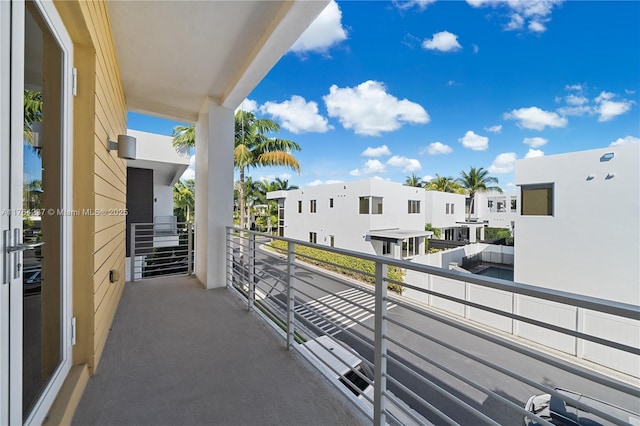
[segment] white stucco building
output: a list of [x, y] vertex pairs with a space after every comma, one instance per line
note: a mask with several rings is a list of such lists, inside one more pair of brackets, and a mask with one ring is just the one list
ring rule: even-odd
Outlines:
[[[516, 217], [517, 241], [515, 248], [515, 263], [514, 278], [517, 282], [640, 306], [640, 144], [622, 146], [527, 159], [517, 161], [515, 169], [516, 183], [521, 189], [521, 214]], [[588, 332], [613, 338], [636, 347], [640, 345], [640, 330], [630, 323], [551, 302], [534, 301], [520, 296], [518, 303], [521, 314], [535, 318], [554, 318], [557, 325], [571, 328], [576, 326]], [[530, 339], [545, 342], [550, 346], [605, 365], [613, 365], [625, 372], [640, 372], [637, 358], [586, 342], [549, 332], [543, 332], [535, 326], [520, 323], [519, 334]]]
[[513, 234], [515, 223], [515, 219], [518, 213], [518, 192], [506, 192], [488, 191], [486, 192], [479, 192], [475, 194], [474, 211], [471, 216], [479, 221], [484, 222], [488, 227], [509, 229]]
[[441, 234], [440, 238], [453, 241], [458, 241], [462, 239], [461, 230], [461, 223], [465, 221], [465, 195], [435, 191], [425, 191], [425, 222], [432, 225], [432, 227], [440, 230]]
[[393, 182], [378, 180], [364, 180], [362, 181], [332, 184], [287, 191], [277, 191], [268, 193], [267, 198], [278, 200], [279, 206], [279, 235], [324, 245], [398, 258], [410, 257], [424, 253], [424, 239], [431, 233], [425, 231], [425, 189], [406, 186]]

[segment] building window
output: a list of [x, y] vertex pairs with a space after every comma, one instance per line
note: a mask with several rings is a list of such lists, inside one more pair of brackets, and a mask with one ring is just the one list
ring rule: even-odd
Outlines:
[[309, 235], [309, 242], [314, 244], [317, 243], [317, 233], [315, 232], [310, 232]]
[[419, 214], [420, 212], [420, 201], [418, 200], [408, 200], [408, 213], [411, 214]]
[[330, 246], [333, 247], [335, 246], [335, 239], [334, 235], [330, 235]]
[[372, 197], [372, 214], [382, 214], [383, 212], [383, 198], [381, 197]]
[[450, 203], [446, 203], [446, 214], [450, 214]]
[[359, 200], [359, 214], [369, 214], [369, 197], [360, 197]]
[[446, 203], [446, 214], [454, 214], [454, 203]]
[[329, 200], [329, 207], [332, 208], [334, 207], [334, 200], [335, 199], [331, 198]]
[[300, 199], [298, 202], [298, 213], [302, 213], [302, 202]]
[[517, 199], [512, 197], [510, 201], [511, 203], [511, 212], [513, 212], [513, 213], [517, 212]]
[[454, 214], [454, 206], [456, 206], [452, 203], [451, 202], [450, 210], [451, 214]]
[[402, 244], [402, 257], [405, 258], [415, 256], [419, 254], [419, 237], [411, 237], [404, 240]]
[[316, 200], [310, 200], [310, 212], [312, 213], [316, 213]]
[[543, 184], [539, 185], [526, 185], [521, 187], [521, 215], [530, 215], [553, 216], [553, 184]]
[[392, 245], [391, 241], [382, 241], [382, 254], [384, 255], [388, 255], [392, 254]]

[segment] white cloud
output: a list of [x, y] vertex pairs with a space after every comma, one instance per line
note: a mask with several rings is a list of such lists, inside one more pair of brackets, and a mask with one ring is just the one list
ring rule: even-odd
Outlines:
[[545, 25], [538, 21], [533, 20], [528, 24], [528, 29], [533, 32], [540, 33], [544, 33], [547, 29]]
[[565, 90], [569, 90], [582, 91], [583, 89], [582, 85], [578, 84], [574, 84], [572, 85], [567, 85], [565, 86]]
[[333, 46], [343, 41], [347, 38], [347, 32], [342, 26], [341, 22], [342, 14], [335, 0], [332, 0], [311, 24], [292, 46], [290, 50], [297, 53], [308, 52], [314, 52], [325, 53]]
[[384, 132], [389, 132], [399, 129], [403, 123], [428, 123], [430, 118], [426, 110], [418, 104], [405, 99], [401, 100], [386, 92], [386, 88], [383, 83], [369, 80], [355, 87], [340, 88], [336, 85], [332, 85], [329, 93], [323, 97], [326, 104], [329, 116], [338, 118], [342, 125], [347, 129], [353, 129], [356, 134], [371, 136], [377, 136]]
[[546, 127], [565, 127], [569, 121], [564, 117], [562, 117], [556, 113], [545, 111], [537, 107], [530, 107], [528, 108], [521, 108], [504, 114], [505, 119], [513, 119], [518, 121], [517, 125], [522, 128], [538, 130], [542, 130]]
[[310, 187], [322, 185], [326, 185], [338, 183], [342, 183], [344, 181], [338, 180], [325, 180], [327, 181], [320, 180], [318, 179], [311, 182], [306, 185], [308, 187]]
[[292, 178], [292, 175], [288, 173], [283, 173], [278, 176], [280, 179], [287, 180]]
[[548, 141], [547, 139], [540, 137], [532, 137], [530, 138], [524, 138], [523, 143], [528, 145], [532, 148], [537, 148], [542, 146], [546, 144]]
[[352, 176], [360, 176], [361, 174], [360, 170], [359, 169], [356, 169], [352, 170], [348, 173]]
[[477, 44], [473, 44], [472, 47], [473, 47], [473, 51], [474, 53], [478, 53], [479, 51], [479, 46]]
[[612, 100], [617, 96], [610, 92], [602, 91], [594, 100], [596, 104], [594, 110], [595, 114], [599, 114], [598, 121], [603, 122], [608, 121], [619, 115], [621, 115], [629, 111], [634, 102], [627, 100], [616, 101]]
[[544, 156], [544, 152], [541, 150], [533, 149], [529, 149], [526, 155], [525, 154], [525, 158], [531, 158]]
[[369, 175], [370, 174], [383, 173], [387, 170], [386, 169], [385, 165], [378, 160], [366, 160], [365, 165], [362, 169], [362, 173]]
[[242, 102], [234, 112], [234, 114], [238, 112], [237, 111], [241, 110], [249, 112], [256, 112], [258, 108], [258, 105], [256, 101], [245, 98]]
[[429, 182], [434, 179], [434, 177], [430, 175], [426, 175], [422, 177], [423, 182]]
[[501, 125], [493, 125], [495, 126], [485, 127], [485, 130], [494, 133], [501, 133], [502, 129], [503, 126]]
[[393, 0], [393, 4], [399, 9], [404, 10], [409, 9], [415, 6], [422, 11], [429, 5], [435, 2], [437, 0]]
[[372, 157], [378, 157], [382, 156], [391, 155], [391, 151], [389, 149], [386, 145], [382, 145], [382, 146], [374, 148], [368, 146], [366, 150], [362, 152], [361, 156]]
[[426, 153], [430, 155], [434, 155], [447, 154], [451, 153], [454, 150], [449, 146], [440, 142], [435, 142], [430, 144], [424, 149], [420, 151], [420, 155]]
[[463, 137], [458, 139], [462, 144], [465, 148], [469, 148], [475, 151], [483, 151], [488, 149], [489, 138], [484, 136], [477, 135], [472, 130], [467, 131]]
[[453, 51], [460, 50], [462, 47], [457, 40], [458, 36], [454, 34], [447, 31], [443, 31], [441, 32], [435, 33], [431, 39], [425, 39], [422, 45], [425, 49], [442, 51], [443, 52], [449, 52]]
[[403, 167], [403, 172], [415, 172], [420, 171], [422, 167], [420, 162], [416, 159], [412, 159], [402, 156], [395, 155], [388, 160], [386, 164], [391, 166], [398, 167]]
[[494, 160], [492, 164], [488, 169], [490, 173], [501, 174], [510, 173], [514, 171], [516, 158], [516, 154], [512, 152], [499, 154]]
[[629, 144], [635, 144], [640, 143], [640, 138], [632, 136], [627, 136], [623, 138], [618, 138], [617, 140], [612, 142], [609, 146], [617, 146]]
[[281, 103], [271, 102], [267, 102], [260, 107], [260, 112], [268, 114], [281, 122], [282, 127], [296, 134], [308, 132], [315, 132], [324, 133], [333, 128], [333, 126], [329, 125], [327, 119], [318, 114], [318, 106], [316, 102], [312, 101], [307, 102], [302, 96], [294, 95], [288, 100]]
[[588, 99], [584, 96], [580, 94], [581, 95], [577, 95], [571, 94], [572, 95], [568, 95], [565, 99], [566, 103], [570, 105], [582, 105], [588, 103]]
[[182, 180], [195, 179], [195, 155], [191, 155], [190, 158], [189, 166], [188, 167], [185, 171], [180, 178]]
[[510, 11], [507, 15], [509, 20], [504, 29], [510, 31], [523, 29], [528, 21], [527, 29], [532, 32], [539, 33], [546, 31], [545, 23], [549, 21], [553, 10], [554, 6], [561, 4], [563, 0], [528, 0], [524, 1], [514, 0], [467, 0], [468, 4], [476, 8], [489, 6], [496, 8], [506, 8]]

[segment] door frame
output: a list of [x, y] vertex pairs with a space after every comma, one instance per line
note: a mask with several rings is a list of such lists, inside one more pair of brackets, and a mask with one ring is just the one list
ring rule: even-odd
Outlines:
[[[0, 320], [0, 377], [8, 377], [9, 381], [3, 380], [0, 391], [0, 424], [42, 424], [71, 367], [72, 359], [71, 325], [72, 320], [72, 196], [73, 92], [73, 43], [52, 1], [33, 0], [62, 52], [62, 92], [61, 106], [62, 110], [61, 137], [61, 210], [54, 213], [61, 215], [61, 328], [61, 362], [51, 376], [27, 417], [23, 420], [22, 403], [23, 309], [22, 274], [8, 285], [2, 285], [1, 302], [3, 316]], [[2, 47], [6, 46], [5, 37], [10, 36], [10, 48], [2, 54], [3, 70], [0, 74], [0, 88], [10, 90], [9, 123], [9, 135], [0, 125], [0, 163], [4, 166], [9, 155], [10, 165], [10, 172], [0, 176], [0, 206], [21, 211], [23, 204], [22, 178], [23, 172], [23, 100], [25, 59], [24, 55], [25, 37], [25, 3], [21, 0], [14, 0], [1, 4], [0, 19], [3, 30], [0, 36]], [[18, 228], [22, 231], [22, 215], [11, 214], [6, 221], [4, 217], [0, 223], [3, 230]], [[6, 75], [4, 63], [8, 58], [10, 65], [10, 73]], [[10, 29], [5, 31], [7, 21]]]

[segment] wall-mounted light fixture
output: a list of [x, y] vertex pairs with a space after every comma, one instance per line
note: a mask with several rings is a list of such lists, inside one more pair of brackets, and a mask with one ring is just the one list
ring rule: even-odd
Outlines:
[[136, 159], [136, 138], [128, 135], [118, 135], [118, 142], [116, 142], [109, 140], [107, 148], [109, 152], [113, 150], [117, 150], [119, 158], [134, 160]]

